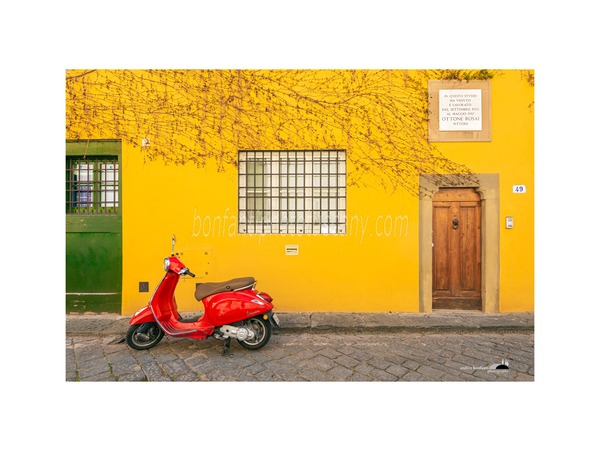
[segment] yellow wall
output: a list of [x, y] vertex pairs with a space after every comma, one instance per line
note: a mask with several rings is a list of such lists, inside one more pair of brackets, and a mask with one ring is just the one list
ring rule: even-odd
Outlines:
[[[492, 80], [492, 141], [477, 143], [439, 143], [438, 147], [443, 154], [450, 159], [467, 164], [474, 173], [500, 173], [500, 311], [534, 311], [534, 196], [535, 192], [534, 177], [534, 114], [533, 110], [534, 94], [532, 86], [526, 80], [526, 72], [517, 70], [503, 72]], [[512, 194], [512, 185], [526, 185], [526, 194]], [[505, 229], [505, 219], [508, 215], [514, 217], [514, 229]]]
[[[217, 281], [240, 276], [253, 276], [259, 280], [258, 288], [271, 293], [279, 311], [419, 311], [419, 198], [405, 189], [384, 189], [380, 184], [381, 175], [373, 170], [347, 189], [347, 232], [343, 235], [238, 235], [237, 230], [237, 168], [209, 156], [201, 168], [193, 162], [177, 164], [149, 154], [140, 144], [143, 135], [149, 136], [152, 145], [160, 146], [165, 135], [152, 135], [153, 123], [142, 129], [143, 117], [130, 116], [127, 120], [115, 119], [107, 125], [93, 125], [89, 116], [75, 114], [77, 107], [68, 92], [79, 88], [67, 85], [67, 139], [123, 138], [122, 197], [123, 219], [123, 314], [131, 314], [144, 305], [163, 274], [162, 259], [169, 254], [171, 233], [177, 236], [176, 252], [198, 277], [181, 282], [176, 295], [181, 310], [194, 310], [200, 306], [193, 298], [195, 282]], [[534, 304], [533, 287], [534, 191], [533, 166], [533, 88], [520, 70], [497, 72], [492, 80], [492, 141], [473, 143], [438, 143], [434, 146], [451, 161], [465, 165], [474, 173], [500, 173], [500, 311], [532, 311]], [[274, 149], [275, 137], [285, 143], [280, 149], [343, 148], [350, 152], [358, 149], [352, 138], [334, 129], [329, 136], [315, 131], [314, 143], [306, 129], [292, 137], [289, 128], [286, 136], [277, 137], [265, 119], [262, 125], [267, 149]], [[260, 148], [260, 134], [243, 143], [238, 132], [229, 141], [215, 140], [210, 145], [234, 156], [239, 149]], [[298, 244], [299, 256], [285, 256], [285, 244]], [[179, 137], [189, 148], [194, 149], [194, 136], [186, 131]], [[526, 184], [527, 194], [512, 194], [513, 184]], [[139, 281], [150, 282], [150, 294], [138, 292]], [[504, 217], [514, 216], [515, 229], [504, 229]], [[180, 95], [165, 88], [165, 102]], [[349, 177], [362, 169], [348, 162]], [[95, 73], [100, 80], [111, 80], [112, 73]], [[393, 80], [401, 80], [403, 72], [395, 71]], [[327, 71], [318, 71], [314, 77], [327, 77]], [[144, 102], [144, 94], [139, 92], [139, 101]], [[410, 174], [414, 184], [418, 174]], [[356, 121], [357, 117], [347, 117], [347, 121]], [[178, 134], [176, 126], [169, 131]]]
[[[184, 167], [165, 166], [162, 162], [143, 163], [139, 153], [125, 149], [123, 192], [123, 264], [123, 312], [128, 315], [147, 302], [148, 294], [137, 292], [139, 281], [149, 281], [152, 287], [162, 278], [162, 260], [170, 250], [170, 238], [173, 233], [177, 236], [176, 251], [183, 253], [181, 259], [198, 276], [179, 285], [177, 293], [178, 304], [184, 311], [200, 307], [193, 297], [194, 283], [204, 281], [217, 281], [240, 276], [254, 276], [259, 282], [257, 287], [270, 293], [276, 300], [277, 308], [284, 311], [418, 311], [418, 204], [408, 194], [374, 195], [365, 189], [353, 188], [348, 189], [347, 235], [237, 235], [237, 177], [235, 173], [219, 173], [210, 165], [203, 169], [188, 165]], [[299, 256], [285, 256], [285, 244], [298, 244]], [[135, 173], [135, 180], [126, 179], [126, 173]]]

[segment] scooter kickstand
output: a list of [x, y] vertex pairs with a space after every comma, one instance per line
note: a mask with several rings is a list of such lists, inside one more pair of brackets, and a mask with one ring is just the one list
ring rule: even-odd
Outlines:
[[226, 337], [224, 340], [223, 355], [225, 355], [229, 354], [230, 348], [231, 339], [230, 337]]

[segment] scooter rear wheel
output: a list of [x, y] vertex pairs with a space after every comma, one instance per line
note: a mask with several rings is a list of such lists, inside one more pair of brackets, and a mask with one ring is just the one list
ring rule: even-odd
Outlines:
[[144, 323], [130, 326], [126, 335], [126, 341], [129, 346], [137, 350], [143, 350], [151, 348], [160, 342], [164, 335], [163, 330], [154, 322], [150, 323]]
[[255, 335], [252, 340], [238, 340], [239, 344], [246, 349], [255, 350], [259, 349], [265, 346], [269, 341], [272, 333], [271, 328], [271, 324], [268, 319], [265, 319], [261, 316], [257, 316], [249, 319], [243, 322], [242, 326], [251, 329]]

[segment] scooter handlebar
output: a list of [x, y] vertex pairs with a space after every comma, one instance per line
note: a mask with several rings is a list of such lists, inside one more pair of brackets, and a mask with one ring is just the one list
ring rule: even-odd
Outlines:
[[188, 275], [192, 277], [193, 278], [195, 278], [195, 274], [194, 274], [187, 268], [183, 268], [179, 273], [179, 275]]

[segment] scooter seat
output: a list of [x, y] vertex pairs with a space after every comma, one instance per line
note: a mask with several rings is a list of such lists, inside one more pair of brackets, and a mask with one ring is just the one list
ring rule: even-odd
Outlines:
[[237, 278], [222, 282], [218, 282], [202, 283], [198, 284], [195, 293], [195, 298], [199, 301], [211, 295], [224, 292], [240, 290], [245, 288], [249, 288], [257, 281], [252, 277], [244, 277], [240, 278]]

